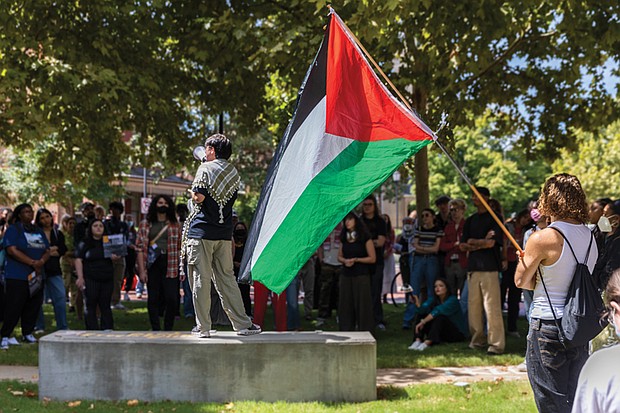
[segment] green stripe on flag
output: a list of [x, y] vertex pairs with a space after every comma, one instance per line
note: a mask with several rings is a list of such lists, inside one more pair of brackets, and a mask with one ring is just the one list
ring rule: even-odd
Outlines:
[[386, 141], [364, 142], [355, 141], [350, 145], [329, 164], [310, 182], [280, 226], [269, 241], [252, 267], [252, 279], [260, 282], [276, 293], [282, 292], [309, 258], [317, 249], [342, 218], [391, 175], [400, 164], [432, 141], [411, 141], [403, 139], [385, 140]]

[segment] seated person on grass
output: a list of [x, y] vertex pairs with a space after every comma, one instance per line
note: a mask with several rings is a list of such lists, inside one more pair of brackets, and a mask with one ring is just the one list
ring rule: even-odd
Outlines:
[[412, 350], [422, 351], [432, 345], [439, 344], [443, 342], [456, 342], [465, 340], [467, 333], [466, 325], [459, 302], [456, 296], [451, 293], [449, 286], [446, 280], [442, 279], [437, 279], [434, 284], [434, 295], [421, 305], [418, 297], [414, 296], [418, 309], [415, 323], [414, 341], [408, 348]]

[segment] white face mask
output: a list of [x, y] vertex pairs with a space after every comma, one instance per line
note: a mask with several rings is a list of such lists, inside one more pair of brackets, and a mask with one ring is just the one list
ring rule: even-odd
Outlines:
[[610, 232], [612, 231], [612, 227], [608, 217], [604, 216], [601, 216], [597, 224], [601, 232], [606, 232], [604, 233]]

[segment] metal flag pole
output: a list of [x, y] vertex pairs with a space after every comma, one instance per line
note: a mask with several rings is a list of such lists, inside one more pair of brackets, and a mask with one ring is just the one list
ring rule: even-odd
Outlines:
[[[523, 255], [523, 250], [519, 245], [500, 219], [497, 216], [464, 172], [455, 161], [444, 146], [438, 139], [437, 134], [445, 125], [445, 116], [440, 127], [432, 136], [434, 141], [444, 153], [473, 192], [493, 218], [521, 256]], [[413, 113], [417, 115], [411, 105], [398, 90], [368, 52], [347, 25], [343, 24], [349, 34], [377, 71], [400, 99], [403, 104]], [[329, 14], [333, 14], [340, 19], [338, 15], [331, 6], [328, 6]]]

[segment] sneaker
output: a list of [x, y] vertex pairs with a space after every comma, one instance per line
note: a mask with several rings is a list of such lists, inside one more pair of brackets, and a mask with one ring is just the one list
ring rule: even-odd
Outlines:
[[512, 337], [519, 338], [521, 337], [520, 333], [517, 331], [509, 331], [508, 330], [507, 335]]
[[384, 323], [380, 323], [376, 325], [377, 330], [384, 331], [386, 330], [386, 327]]
[[517, 366], [517, 370], [520, 372], [527, 372], [527, 364], [525, 360], [522, 363]]
[[322, 327], [325, 323], [325, 319], [323, 318], [317, 318], [316, 321], [315, 326], [318, 327]]
[[31, 334], [30, 334], [23, 336], [23, 340], [25, 343], [32, 344], [37, 343], [37, 339]]
[[252, 324], [250, 327], [237, 331], [237, 335], [241, 335], [246, 336], [258, 334], [262, 332], [261, 328], [260, 326], [256, 324]]
[[191, 330], [191, 334], [194, 335], [198, 335], [200, 334], [200, 330], [198, 326], [194, 326]]
[[130, 298], [129, 293], [126, 292], [124, 295], [124, 301], [131, 301]]
[[418, 350], [419, 347], [421, 343], [423, 342], [415, 340], [408, 348], [410, 350]]
[[112, 309], [119, 310], [126, 310], [126, 307], [119, 302], [120, 303], [118, 303], [113, 306], [111, 306]]
[[402, 284], [398, 289], [399, 292], [404, 293], [410, 293], [413, 291], [412, 287], [408, 284]]
[[2, 337], [0, 344], [0, 350], [8, 350], [9, 348], [9, 341], [8, 343], [9, 338], [7, 337]]
[[40, 328], [34, 330], [33, 334], [40, 335], [45, 333], [45, 330]]
[[20, 344], [16, 338], [15, 337], [11, 337], [9, 338], [8, 339], [8, 345], [20, 345]]
[[141, 299], [142, 297], [142, 293], [136, 293], [136, 297], [137, 299]]
[[203, 333], [202, 331], [198, 333], [198, 337], [201, 338], [210, 338], [210, 336], [211, 336], [209, 331], [204, 331]]
[[423, 351], [427, 348], [430, 347], [424, 342], [420, 342], [420, 344], [417, 348], [416, 350], [419, 351]]

